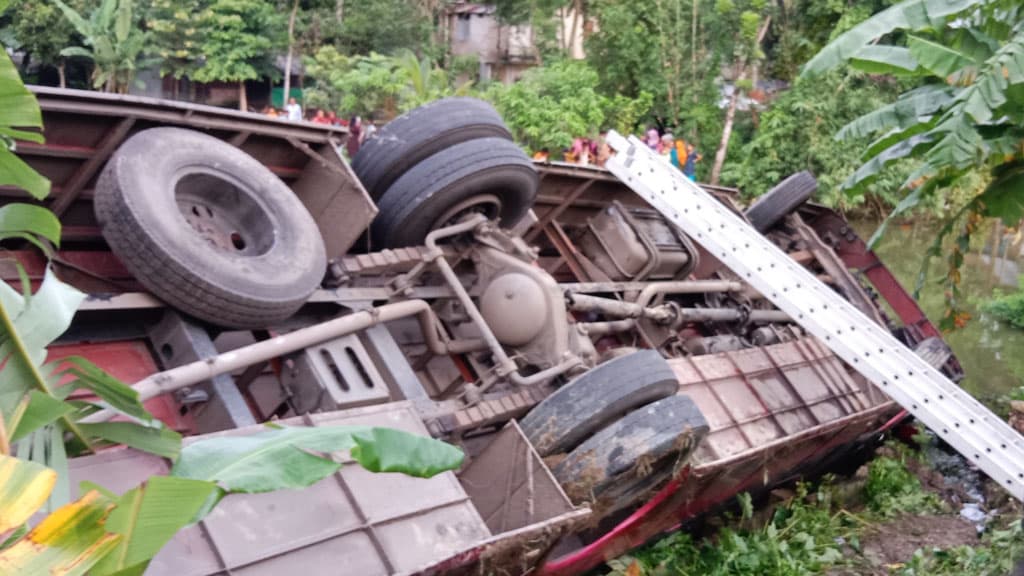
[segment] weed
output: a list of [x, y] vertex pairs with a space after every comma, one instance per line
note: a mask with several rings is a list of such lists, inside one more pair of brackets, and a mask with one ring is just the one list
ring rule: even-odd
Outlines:
[[897, 450], [895, 457], [881, 456], [869, 463], [868, 475], [864, 490], [867, 506], [873, 513], [883, 518], [909, 513], [916, 514], [933, 513], [943, 511], [942, 501], [934, 494], [923, 490], [919, 479], [905, 464], [907, 456], [904, 451]]
[[[844, 511], [833, 512], [829, 491], [823, 488], [809, 497], [806, 485], [799, 485], [796, 498], [776, 510], [772, 518], [758, 530], [721, 529], [715, 538], [696, 543], [688, 533], [675, 533], [631, 556], [623, 557], [609, 563], [613, 574], [635, 576], [698, 576], [802, 576], [820, 573], [824, 569], [843, 561], [842, 549], [844, 541], [856, 545], [855, 517]], [[752, 509], [748, 495], [740, 495], [739, 501], [744, 521], [750, 521]]]

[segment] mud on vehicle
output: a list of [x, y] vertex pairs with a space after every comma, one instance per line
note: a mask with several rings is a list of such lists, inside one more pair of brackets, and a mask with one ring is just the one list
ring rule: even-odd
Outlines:
[[[398, 117], [365, 144], [349, 166], [336, 151], [348, 135], [341, 127], [295, 123], [189, 104], [36, 87], [46, 126], [46, 145], [19, 145], [19, 154], [54, 182], [53, 208], [64, 219], [64, 242], [53, 263], [60, 276], [91, 295], [54, 354], [80, 354], [135, 385], [156, 415], [181, 432], [245, 434], [272, 418], [318, 427], [351, 423], [394, 426], [459, 443], [469, 455], [465, 469], [428, 480], [370, 475], [351, 465], [305, 492], [229, 496], [213, 516], [180, 534], [151, 564], [151, 574], [275, 573], [287, 561], [302, 561], [309, 573], [335, 573], [339, 556], [361, 563], [352, 573], [579, 573], [747, 490], [766, 489], [797, 474], [816, 472], [860, 448], [899, 414], [899, 407], [604, 169], [529, 161], [491, 106], [466, 97], [440, 100]], [[784, 181], [744, 213], [750, 222], [804, 267], [954, 378], [959, 365], [923, 314], [838, 214], [807, 203], [817, 184], [804, 172]], [[162, 460], [126, 449], [75, 460], [72, 479], [125, 487], [168, 468]], [[705, 187], [738, 215], [737, 190]], [[20, 251], [17, 256], [32, 275], [43, 273], [39, 257]], [[897, 317], [888, 317], [878, 300], [887, 300]]]

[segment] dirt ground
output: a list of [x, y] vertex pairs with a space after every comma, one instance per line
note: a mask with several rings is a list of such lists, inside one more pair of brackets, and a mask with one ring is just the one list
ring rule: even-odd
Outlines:
[[958, 516], [933, 516], [907, 515], [869, 529], [862, 538], [858, 566], [831, 573], [835, 576], [844, 575], [888, 575], [891, 568], [895, 568], [913, 557], [914, 552], [921, 548], [947, 548], [963, 545], [973, 545], [978, 543], [978, 534], [975, 526]]

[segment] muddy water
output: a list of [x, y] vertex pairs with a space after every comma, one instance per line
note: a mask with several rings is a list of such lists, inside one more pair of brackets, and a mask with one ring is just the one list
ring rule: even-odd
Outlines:
[[[1017, 290], [1019, 274], [1024, 274], [1024, 242], [998, 225], [993, 225], [989, 230], [976, 236], [976, 240], [962, 270], [962, 291], [966, 299], [965, 306], [973, 318], [965, 328], [947, 336], [947, 340], [959, 359], [967, 376], [963, 384], [964, 388], [990, 406], [1012, 389], [1024, 385], [1024, 330], [1010, 326], [980, 311], [980, 306], [998, 290], [1007, 293]], [[891, 225], [875, 250], [909, 292], [913, 290], [924, 254], [937, 234], [937, 225]], [[934, 258], [928, 286], [922, 291], [920, 303], [927, 316], [937, 325], [944, 309], [944, 299], [941, 287], [934, 284], [946, 263]], [[853, 225], [864, 238], [870, 237], [878, 222], [860, 221]]]

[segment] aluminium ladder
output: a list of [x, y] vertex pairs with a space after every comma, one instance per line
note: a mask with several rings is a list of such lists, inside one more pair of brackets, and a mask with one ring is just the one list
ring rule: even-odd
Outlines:
[[625, 138], [612, 130], [606, 139], [616, 154], [607, 161], [606, 168], [661, 213], [833, 351], [848, 364], [902, 406], [1019, 500], [1024, 500], [1024, 438], [1002, 420], [823, 283], [721, 203], [648, 148], [636, 137]]

